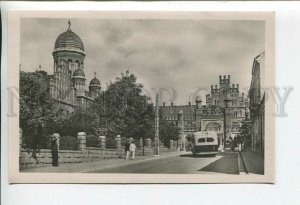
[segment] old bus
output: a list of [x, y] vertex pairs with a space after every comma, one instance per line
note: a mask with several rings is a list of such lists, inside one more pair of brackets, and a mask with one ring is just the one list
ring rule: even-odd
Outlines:
[[201, 131], [193, 133], [191, 143], [191, 149], [194, 156], [197, 155], [214, 155], [214, 156], [218, 153], [218, 149], [219, 145], [218, 140], [217, 133], [212, 131]]

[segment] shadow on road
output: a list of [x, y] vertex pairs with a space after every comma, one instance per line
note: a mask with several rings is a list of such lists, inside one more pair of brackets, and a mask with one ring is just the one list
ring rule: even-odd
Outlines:
[[195, 158], [213, 158], [216, 156], [214, 155], [207, 155], [209, 154], [205, 155], [195, 155], [195, 157], [192, 153], [190, 154], [184, 154], [180, 155], [180, 157], [184, 157]]
[[222, 158], [213, 162], [207, 166], [197, 171], [210, 172], [220, 173], [229, 174], [239, 174], [238, 167], [238, 158], [236, 153], [222, 153], [217, 155], [222, 156], [223, 156]]

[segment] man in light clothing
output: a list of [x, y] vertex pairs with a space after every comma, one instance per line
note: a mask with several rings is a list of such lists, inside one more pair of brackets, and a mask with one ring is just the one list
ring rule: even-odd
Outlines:
[[130, 151], [132, 155], [131, 159], [134, 160], [136, 148], [136, 146], [133, 141], [130, 143]]

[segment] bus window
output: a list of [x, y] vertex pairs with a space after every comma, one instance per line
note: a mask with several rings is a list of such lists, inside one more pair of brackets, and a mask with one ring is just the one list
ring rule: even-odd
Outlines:
[[204, 143], [205, 142], [205, 138], [199, 138], [198, 141], [198, 143]]
[[214, 142], [214, 139], [210, 137], [208, 137], [206, 138], [207, 142]]

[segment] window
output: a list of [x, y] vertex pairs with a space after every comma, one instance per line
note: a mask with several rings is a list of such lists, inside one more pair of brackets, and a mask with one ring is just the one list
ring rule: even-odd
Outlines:
[[205, 138], [199, 138], [198, 141], [198, 143], [204, 143], [205, 142]]
[[80, 68], [80, 64], [78, 60], [75, 61], [76, 67], [76, 69]]
[[210, 137], [208, 137], [206, 138], [207, 142], [214, 142], [214, 139]]

